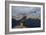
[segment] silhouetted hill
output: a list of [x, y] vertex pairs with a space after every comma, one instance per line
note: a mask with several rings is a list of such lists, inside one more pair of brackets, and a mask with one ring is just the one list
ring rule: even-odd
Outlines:
[[41, 23], [40, 25], [40, 19], [34, 19], [30, 18], [26, 19], [22, 18], [24, 19], [17, 20], [12, 18], [12, 28], [16, 27], [16, 26], [21, 24], [19, 23], [24, 23], [22, 24], [28, 28], [40, 27]]

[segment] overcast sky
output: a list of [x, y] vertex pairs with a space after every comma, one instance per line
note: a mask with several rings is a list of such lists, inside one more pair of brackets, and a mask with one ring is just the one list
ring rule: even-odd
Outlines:
[[31, 14], [35, 16], [37, 15], [38, 17], [41, 13], [41, 8], [39, 7], [20, 7], [12, 6], [12, 16], [17, 16], [15, 15], [23, 13], [27, 14]]

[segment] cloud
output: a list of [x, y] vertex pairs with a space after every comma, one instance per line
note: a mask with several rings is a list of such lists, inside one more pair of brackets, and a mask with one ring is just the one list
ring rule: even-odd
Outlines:
[[29, 14], [29, 13], [33, 15], [38, 15], [42, 12], [41, 11], [40, 7], [19, 7], [13, 6], [12, 9], [12, 15], [14, 16], [18, 14], [25, 13], [25, 14]]

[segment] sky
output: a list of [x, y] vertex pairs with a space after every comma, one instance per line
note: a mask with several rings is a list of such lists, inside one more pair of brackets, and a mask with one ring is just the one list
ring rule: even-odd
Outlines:
[[39, 16], [41, 13], [41, 8], [39, 7], [24, 7], [16, 6], [12, 6], [12, 16], [16, 16], [18, 14], [23, 14], [23, 13], [27, 14], [31, 14], [35, 16]]

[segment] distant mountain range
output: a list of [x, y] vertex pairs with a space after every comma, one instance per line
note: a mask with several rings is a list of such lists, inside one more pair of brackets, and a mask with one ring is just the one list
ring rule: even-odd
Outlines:
[[27, 20], [29, 18], [36, 19], [40, 19], [42, 17], [38, 16], [33, 16], [32, 14], [28, 14], [22, 15], [24, 14], [19, 14], [15, 16], [13, 16], [11, 17], [17, 20], [21, 19], [23, 16], [27, 16]]

